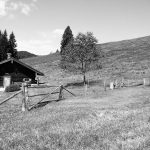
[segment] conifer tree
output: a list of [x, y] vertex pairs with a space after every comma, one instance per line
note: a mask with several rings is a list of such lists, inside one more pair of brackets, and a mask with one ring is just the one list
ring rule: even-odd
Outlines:
[[65, 47], [73, 40], [73, 36], [72, 31], [70, 28], [70, 26], [66, 26], [68, 27], [66, 28], [62, 37], [61, 46], [60, 50], [60, 54], [63, 55], [65, 54]]
[[12, 57], [17, 58], [18, 58], [17, 51], [16, 47], [17, 47], [15, 36], [13, 32], [12, 32], [9, 37], [8, 45], [9, 43], [8, 49], [8, 53], [11, 53]]
[[1, 40], [1, 61], [6, 59], [7, 57], [8, 45], [9, 47], [8, 42], [7, 31], [5, 30], [4, 33], [2, 33], [1, 37], [2, 35]]
[[0, 29], [0, 61], [2, 61], [2, 53], [3, 55], [2, 46], [2, 33]]
[[12, 57], [17, 58], [18, 58], [17, 55], [17, 51], [16, 47], [17, 47], [15, 36], [13, 32], [10, 34], [9, 39], [8, 38], [6, 29], [4, 32], [0, 31], [0, 61], [2, 61], [6, 59], [7, 59], [7, 53], [11, 53]]

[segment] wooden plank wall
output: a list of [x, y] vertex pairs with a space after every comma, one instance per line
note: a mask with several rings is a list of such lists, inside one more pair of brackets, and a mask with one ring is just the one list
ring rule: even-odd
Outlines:
[[0, 76], [0, 87], [3, 86], [3, 76]]

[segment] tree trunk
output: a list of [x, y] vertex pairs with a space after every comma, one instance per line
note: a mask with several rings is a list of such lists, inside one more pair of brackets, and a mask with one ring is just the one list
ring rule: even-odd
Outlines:
[[82, 68], [83, 78], [83, 82], [84, 86], [86, 83], [86, 78], [85, 74], [86, 70], [85, 72], [85, 65], [83, 61], [82, 63]]
[[84, 72], [83, 77], [83, 82], [85, 86], [86, 83], [86, 77]]

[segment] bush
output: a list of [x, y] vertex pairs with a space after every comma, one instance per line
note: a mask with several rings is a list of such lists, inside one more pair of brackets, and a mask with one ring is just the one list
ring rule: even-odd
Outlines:
[[10, 86], [6, 87], [5, 92], [10, 92], [19, 91], [20, 90], [20, 86], [17, 84], [11, 84]]

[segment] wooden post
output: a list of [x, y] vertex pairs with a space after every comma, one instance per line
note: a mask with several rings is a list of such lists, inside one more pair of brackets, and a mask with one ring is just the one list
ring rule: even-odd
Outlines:
[[37, 77], [37, 84], [39, 87], [39, 77]]
[[149, 86], [150, 84], [149, 78], [144, 78], [143, 81], [144, 86]]
[[84, 94], [85, 98], [87, 94], [87, 87], [88, 89], [87, 84], [85, 84], [84, 87]]
[[63, 85], [60, 86], [59, 96], [59, 100], [62, 100], [63, 98]]
[[123, 88], [124, 84], [124, 78], [122, 78], [121, 81], [120, 87]]
[[22, 102], [22, 110], [23, 112], [27, 110], [28, 110], [28, 103], [27, 105], [29, 97], [28, 94], [28, 85], [25, 81], [25, 83], [22, 83], [22, 93], [23, 97]]
[[25, 97], [26, 109], [28, 109], [29, 100], [28, 89], [28, 83], [25, 83]]
[[106, 91], [106, 79], [104, 79], [104, 91]]
[[89, 83], [90, 84], [89, 79], [88, 78], [88, 87], [90, 87]]
[[23, 82], [22, 85], [22, 97], [23, 95], [22, 104], [22, 110], [23, 112], [26, 111], [26, 104], [25, 91], [25, 86]]
[[114, 88], [114, 82], [110, 82], [110, 89], [113, 90]]

